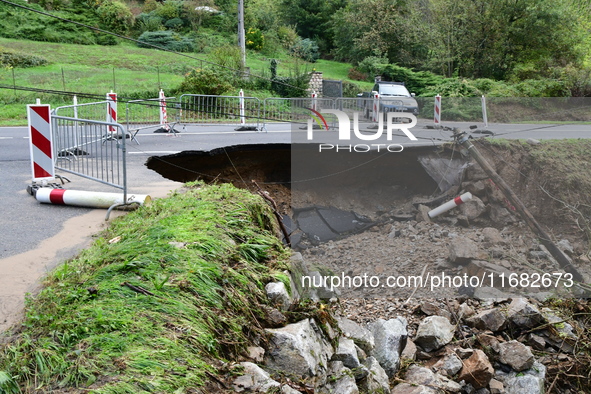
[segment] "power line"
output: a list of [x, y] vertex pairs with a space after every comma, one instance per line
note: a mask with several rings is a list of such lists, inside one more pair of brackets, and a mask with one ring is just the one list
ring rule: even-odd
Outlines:
[[38, 10], [6, 0], [0, 0], [1, 2], [20, 8], [69, 23], [70, 23], [96, 31], [130, 41], [155, 48], [167, 52], [182, 56], [218, 67], [241, 74], [246, 77], [250, 75], [260, 79], [279, 84], [304, 91], [307, 90], [284, 82], [274, 80], [255, 74], [246, 73], [245, 71], [225, 66], [205, 60], [183, 53], [172, 50], [153, 44], [122, 35], [72, 20]]

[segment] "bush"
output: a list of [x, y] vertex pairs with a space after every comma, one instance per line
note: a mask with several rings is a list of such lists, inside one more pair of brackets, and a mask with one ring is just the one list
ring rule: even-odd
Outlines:
[[368, 75], [358, 70], [357, 68], [353, 67], [348, 70], [348, 78], [353, 80], [360, 81], [364, 81], [368, 79]]
[[245, 35], [245, 44], [246, 48], [259, 51], [264, 48], [265, 41], [265, 37], [259, 29], [249, 28]]
[[141, 33], [148, 31], [158, 31], [163, 30], [163, 22], [162, 18], [151, 14], [142, 13], [136, 17], [136, 29]]
[[176, 94], [185, 93], [211, 95], [221, 95], [227, 92], [233, 88], [232, 79], [227, 72], [220, 70], [214, 70], [210, 68], [204, 68], [200, 69], [194, 69], [186, 75], [184, 80], [179, 87]]
[[241, 69], [241, 51], [239, 47], [227, 44], [213, 49], [210, 53], [210, 59], [213, 63], [234, 69]]
[[195, 50], [195, 46], [193, 41], [186, 37], [170, 31], [158, 31], [154, 32], [143, 32], [138, 39], [140, 41], [137, 45], [144, 48], [150, 48], [151, 46], [146, 44], [151, 44], [170, 50], [181, 52], [189, 52]]
[[362, 60], [359, 64], [357, 68], [360, 72], [367, 74], [368, 76], [372, 78], [379, 75], [382, 75], [384, 69], [388, 63], [388, 59], [384, 57], [374, 56], [368, 56]]
[[[382, 74], [385, 80], [400, 82], [404, 82], [408, 90], [419, 95], [429, 95], [432, 87], [446, 83], [446, 79], [440, 76], [427, 71], [421, 71], [417, 72], [407, 68], [391, 64], [387, 64], [383, 69]], [[453, 90], [453, 87], [446, 85], [445, 89], [449, 89]]]
[[124, 35], [128, 32], [134, 21], [133, 15], [128, 7], [124, 4], [118, 1], [105, 1], [96, 9], [101, 23], [106, 29], [112, 32]]
[[183, 20], [177, 17], [167, 20], [164, 24], [164, 26], [169, 29], [176, 30], [180, 30], [183, 26], [184, 25]]
[[277, 35], [281, 44], [284, 48], [288, 50], [296, 45], [301, 39], [297, 33], [294, 27], [290, 26], [280, 26], [277, 30]]
[[318, 46], [315, 41], [306, 38], [299, 41], [293, 46], [290, 49], [291, 54], [309, 62], [316, 62], [320, 56], [319, 50]]
[[16, 68], [18, 67], [23, 68], [39, 66], [45, 65], [49, 62], [44, 58], [39, 56], [22, 53], [0, 48], [0, 67], [11, 67]]
[[357, 94], [362, 92], [362, 88], [360, 88], [357, 84], [346, 81], [343, 81], [342, 89], [342, 93], [343, 97], [357, 97]]
[[277, 76], [277, 67], [278, 63], [276, 59], [272, 59], [270, 67], [271, 73], [271, 90], [282, 97], [303, 97], [306, 93], [312, 75], [306, 71], [301, 72], [296, 68], [294, 71], [292, 76], [289, 77]]

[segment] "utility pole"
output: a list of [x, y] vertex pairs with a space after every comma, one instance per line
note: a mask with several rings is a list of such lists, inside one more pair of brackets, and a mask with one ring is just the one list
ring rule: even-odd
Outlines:
[[245, 40], [244, 15], [244, 0], [238, 0], [238, 44], [240, 48], [241, 54], [241, 67], [243, 71], [246, 67], [246, 63]]
[[522, 218], [536, 235], [540, 241], [548, 250], [557, 261], [562, 269], [573, 275], [573, 281], [584, 283], [584, 278], [572, 264], [572, 262], [554, 243], [551, 239], [550, 235], [545, 231], [510, 187], [496, 172], [493, 168], [470, 141], [468, 135], [456, 128], [454, 130], [454, 137], [458, 143], [468, 150], [469, 154], [476, 160], [481, 167], [516, 209]]

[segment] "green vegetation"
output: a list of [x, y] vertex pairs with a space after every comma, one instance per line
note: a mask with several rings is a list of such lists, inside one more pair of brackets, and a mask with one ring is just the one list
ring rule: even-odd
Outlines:
[[56, 268], [45, 280], [45, 286], [39, 295], [28, 300], [23, 328], [10, 343], [0, 347], [0, 393], [48, 392], [75, 387], [86, 387], [98, 393], [184, 392], [204, 385], [209, 376], [219, 374], [211, 359], [234, 359], [262, 331], [261, 322], [266, 316], [262, 305], [268, 302], [264, 293], [264, 285], [275, 278], [284, 278], [280, 271], [290, 255], [276, 237], [272, 212], [261, 198], [227, 184], [216, 186], [193, 184], [184, 192], [177, 192], [116, 220], [93, 244], [76, 258]]

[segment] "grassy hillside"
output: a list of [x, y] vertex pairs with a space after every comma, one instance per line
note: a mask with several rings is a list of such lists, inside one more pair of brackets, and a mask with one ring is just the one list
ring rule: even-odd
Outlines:
[[[199, 60], [216, 61], [211, 54], [190, 54], [193, 58], [151, 49], [139, 48], [131, 43], [124, 43], [114, 46], [81, 45], [73, 44], [51, 43], [0, 38], [0, 47], [40, 56], [48, 61], [48, 65], [26, 68], [8, 68], [0, 69], [0, 84], [9, 86], [13, 85], [46, 89], [95, 94], [101, 96], [111, 90], [117, 91], [120, 96], [142, 98], [157, 97], [158, 88], [162, 88], [169, 94], [178, 87], [189, 70], [207, 65]], [[66, 96], [46, 95], [9, 89], [0, 89], [0, 123], [4, 125], [26, 125], [25, 104], [34, 102], [37, 97], [54, 106], [71, 104], [71, 98]], [[280, 61], [278, 69], [278, 75], [290, 75], [296, 69], [310, 71], [314, 68], [323, 72], [326, 79], [347, 80], [347, 72], [352, 65], [324, 60], [312, 64], [299, 61], [295, 64], [292, 58], [283, 53], [279, 57]], [[269, 66], [270, 59], [254, 51], [248, 51], [247, 64], [253, 74], [270, 77]], [[246, 94], [261, 97], [271, 97], [271, 92], [246, 91]], [[369, 83], [357, 84], [367, 89]]]
[[79, 257], [60, 266], [46, 278], [44, 290], [35, 298], [29, 300], [22, 328], [12, 343], [0, 347], [0, 393], [43, 392], [70, 392], [74, 388], [89, 389], [95, 393], [194, 392], [220, 373], [218, 359], [235, 359], [262, 330], [266, 316], [264, 285], [275, 278], [288, 279], [281, 271], [290, 255], [274, 235], [275, 221], [269, 208], [262, 198], [229, 185], [207, 186], [197, 184], [188, 190], [160, 200], [118, 219]]

